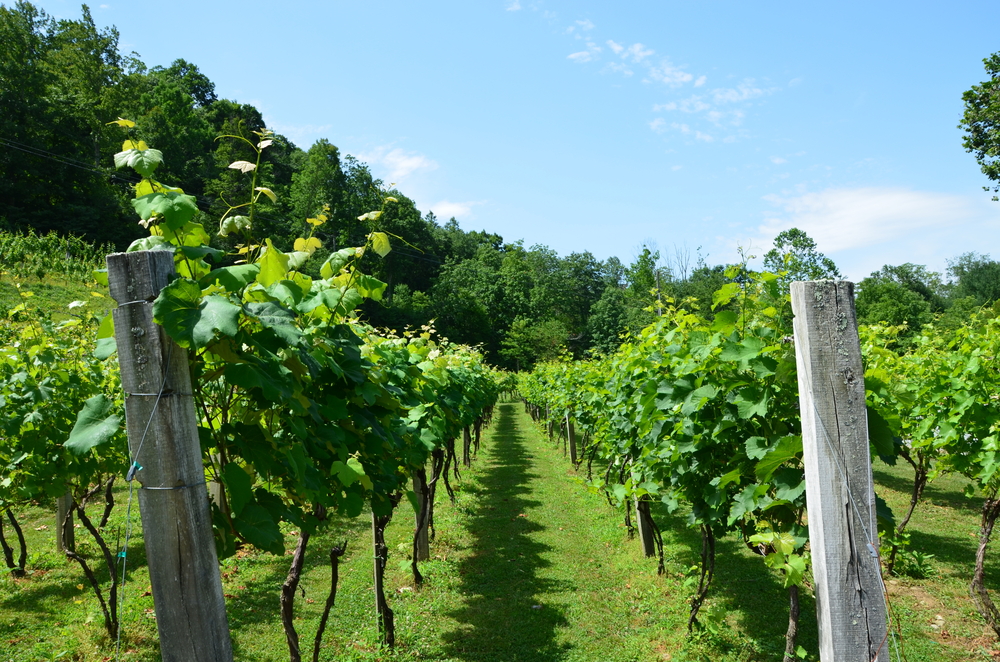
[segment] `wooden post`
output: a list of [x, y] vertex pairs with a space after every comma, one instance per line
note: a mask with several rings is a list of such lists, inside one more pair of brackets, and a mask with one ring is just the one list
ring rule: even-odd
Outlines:
[[58, 552], [63, 553], [67, 551], [75, 551], [75, 542], [74, 519], [72, 515], [71, 509], [73, 502], [73, 496], [71, 490], [67, 487], [67, 492], [62, 496], [58, 497], [56, 501], [56, 546]]
[[791, 283], [810, 539], [817, 609], [820, 653], [822, 662], [868, 662], [889, 660], [884, 592], [877, 553], [879, 544], [867, 425], [864, 378], [854, 306], [853, 284], [845, 281], [812, 281]]
[[566, 414], [566, 424], [569, 447], [571, 461], [575, 468], [577, 462], [577, 450], [575, 432], [574, 423], [568, 412]]
[[139, 468], [134, 475], [141, 485], [138, 496], [162, 658], [166, 662], [231, 662], [233, 657], [217, 556], [213, 538], [208, 497], [186, 351], [176, 345], [152, 319], [152, 302], [174, 273], [173, 254], [168, 251], [142, 251], [107, 256], [110, 293], [119, 306], [112, 312], [125, 400], [130, 453]]
[[637, 497], [633, 497], [634, 501], [636, 527], [638, 531], [644, 555], [647, 557], [654, 557], [656, 553], [650, 510], [648, 500], [644, 500]]

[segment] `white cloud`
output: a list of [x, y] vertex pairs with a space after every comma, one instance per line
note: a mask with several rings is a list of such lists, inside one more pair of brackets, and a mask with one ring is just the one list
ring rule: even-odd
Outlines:
[[649, 125], [652, 130], [657, 133], [663, 133], [666, 128], [666, 122], [663, 118], [659, 117], [651, 121]]
[[506, 11], [517, 11], [521, 9], [521, 5], [519, 0], [511, 0], [506, 7]]
[[654, 50], [645, 48], [642, 43], [635, 43], [627, 49], [622, 57], [627, 60], [631, 58], [633, 62], [639, 63], [654, 54]]
[[678, 86], [693, 80], [693, 75], [674, 65], [668, 60], [662, 60], [659, 65], [651, 66], [649, 70], [649, 77], [653, 80], [660, 82], [672, 87]]
[[579, 51], [581, 52], [571, 53], [566, 58], [578, 63], [583, 63], [591, 61], [593, 57], [591, 53], [587, 51]]
[[705, 102], [701, 96], [695, 95], [686, 99], [654, 105], [654, 111], [679, 111], [687, 113], [696, 113], [711, 109], [711, 105]]
[[596, 26], [589, 20], [577, 20], [576, 23], [580, 28], [581, 30], [586, 31], [592, 30]]
[[677, 171], [681, 170], [683, 166], [679, 165], [675, 165], [671, 167], [672, 172], [673, 171]]
[[775, 156], [774, 156], [770, 158], [771, 162], [778, 165], [783, 164], [787, 162], [787, 159], [781, 157]]
[[607, 40], [606, 44], [610, 47], [615, 54], [620, 54], [624, 50], [624, 46], [617, 43], [612, 40]]
[[705, 75], [701, 75], [694, 83], [694, 87], [699, 87], [703, 86], [706, 82], [707, 81], [707, 77]]
[[833, 252], [868, 247], [918, 233], [921, 229], [958, 222], [969, 218], [972, 212], [969, 201], [961, 196], [887, 187], [831, 189], [790, 198], [771, 195], [763, 198], [782, 209], [783, 213], [767, 218], [759, 230], [762, 235], [772, 238], [785, 229], [796, 227], [808, 233], [823, 251]]
[[801, 229], [816, 241], [819, 250], [831, 256], [846, 275], [856, 281], [887, 264], [910, 262], [927, 265], [932, 270], [942, 271], [946, 266], [946, 260], [969, 250], [990, 253], [1000, 251], [1000, 210], [984, 196], [966, 196], [894, 187], [865, 187], [861, 188], [836, 188], [790, 197], [774, 195], [764, 197], [777, 208], [757, 229], [758, 236], [752, 240], [754, 246], [770, 246], [778, 232], [793, 227]]
[[433, 170], [439, 167], [437, 163], [423, 155], [413, 152], [407, 152], [400, 148], [391, 148], [391, 145], [377, 147], [370, 152], [362, 153], [357, 155], [358, 159], [373, 166], [381, 166], [381, 169], [387, 171], [386, 177], [389, 183], [397, 183], [417, 171]]
[[684, 135], [691, 136], [700, 141], [707, 142], [713, 142], [714, 140], [713, 136], [704, 133], [699, 130], [695, 129], [684, 123], [671, 123], [670, 127]]
[[746, 101], [763, 95], [769, 93], [769, 90], [765, 90], [755, 86], [753, 79], [746, 79], [735, 88], [720, 88], [712, 90], [713, 99], [717, 104], [733, 103]]
[[483, 204], [483, 201], [455, 202], [443, 200], [430, 206], [430, 210], [440, 219], [449, 219], [452, 217], [459, 218], [470, 214], [474, 206]]

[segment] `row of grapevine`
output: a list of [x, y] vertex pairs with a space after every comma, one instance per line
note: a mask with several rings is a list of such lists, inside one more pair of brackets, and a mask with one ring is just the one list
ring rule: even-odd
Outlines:
[[[736, 280], [716, 292], [711, 316], [698, 311], [688, 302], [670, 303], [662, 316], [612, 355], [599, 360], [542, 365], [520, 378], [520, 392], [531, 412], [550, 426], [570, 417], [584, 433], [588, 482], [618, 505], [634, 505], [640, 526], [649, 500], [658, 499], [672, 512], [683, 507], [689, 525], [699, 530], [703, 540], [699, 581], [691, 606], [690, 626], [694, 626], [713, 575], [716, 537], [734, 532], [773, 569], [779, 571], [791, 597], [785, 659], [794, 657], [799, 588], [807, 578], [809, 556], [799, 403], [789, 298], [777, 275], [733, 269], [729, 275]], [[948, 332], [928, 326], [905, 348], [896, 342], [901, 328], [861, 327], [872, 453], [893, 465], [900, 456], [915, 470], [911, 506], [897, 522], [879, 499], [879, 526], [889, 572], [900, 548], [908, 543], [905, 527], [928, 481], [945, 472], [956, 472], [969, 479], [968, 495], [980, 490], [985, 496], [972, 594], [982, 616], [1000, 635], [1000, 615], [983, 583], [986, 551], [1000, 508], [1000, 460], [998, 442], [1000, 427], [1000, 321], [996, 310], [986, 309], [974, 315], [964, 327]]]
[[[458, 475], [455, 439], [475, 429], [475, 442], [505, 381], [475, 350], [438, 340], [429, 327], [397, 337], [363, 326], [354, 312], [365, 299], [380, 299], [387, 285], [361, 272], [362, 257], [391, 251], [389, 236], [376, 230], [380, 210], [363, 216], [372, 226], [366, 245], [331, 252], [314, 279], [302, 272], [303, 266], [323, 245], [311, 232], [328, 220], [322, 213], [308, 220], [308, 231], [288, 254], [252, 237], [255, 202], [274, 193], [255, 183], [259, 156], [272, 142], [266, 134], [229, 137], [250, 144], [258, 155], [258, 162], [232, 164], [251, 179], [251, 199], [230, 209], [220, 223], [220, 234], [237, 234], [237, 264], [212, 269], [208, 260], [222, 261], [225, 253], [210, 246], [208, 231], [197, 221], [194, 198], [151, 177], [163, 156], [140, 141], [126, 140], [115, 161], [140, 173], [134, 205], [150, 235], [128, 249], [173, 251], [178, 277], [165, 287], [151, 307], [156, 321], [188, 355], [207, 477], [215, 486], [212, 514], [218, 554], [224, 558], [246, 544], [275, 554], [284, 554], [284, 526], [301, 531], [282, 595], [282, 609], [292, 660], [301, 658], [290, 610], [309, 537], [330, 524], [332, 512], [353, 518], [370, 508], [377, 532], [385, 528], [401, 498], [409, 497], [421, 515], [414, 536], [414, 580], [419, 583], [417, 544], [427, 527], [433, 527], [434, 490], [440, 477], [450, 491], [448, 472]], [[115, 585], [120, 558], [103, 541], [99, 525], [90, 523], [85, 507], [96, 495], [106, 495], [106, 513], [111, 507], [113, 477], [126, 473], [143, 483], [142, 455], [128, 457], [120, 428], [121, 395], [114, 363], [114, 329], [110, 316], [99, 325], [75, 319], [51, 330], [28, 324], [20, 340], [0, 352], [0, 406], [4, 415], [0, 451], [0, 508], [8, 513], [25, 502], [72, 493], [72, 509], [100, 543], [113, 585], [104, 593], [83, 558], [78, 557], [100, 598], [109, 635], [118, 636]], [[380, 621], [386, 641], [392, 644], [392, 613], [381, 598]], [[415, 494], [408, 485], [430, 463], [432, 475]], [[385, 567], [387, 550], [376, 542], [377, 566]]]
[[[732, 267], [727, 275], [732, 281], [715, 293], [711, 313], [699, 311], [692, 302], [665, 301], [663, 315], [612, 355], [596, 361], [544, 365], [522, 378], [521, 391], [530, 409], [557, 421], [568, 415], [584, 434], [583, 460], [591, 487], [604, 491], [613, 504], [625, 507], [630, 528], [633, 509], [640, 532], [652, 529], [663, 572], [662, 541], [648, 509], [654, 499], [663, 503], [669, 512], [681, 510], [702, 539], [696, 587], [691, 603], [688, 628], [694, 629], [714, 577], [717, 538], [734, 533], [772, 569], [778, 571], [789, 596], [785, 657], [796, 658], [800, 587], [806, 582], [809, 559], [801, 426], [789, 295], [779, 276]], [[891, 436], [881, 435], [877, 452], [887, 456], [894, 454]]]

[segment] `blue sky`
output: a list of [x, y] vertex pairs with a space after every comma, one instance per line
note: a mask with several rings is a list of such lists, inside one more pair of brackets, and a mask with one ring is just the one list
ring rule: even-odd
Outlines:
[[[779, 230], [795, 226], [807, 231], [850, 278], [858, 280], [884, 264], [915, 262], [943, 271], [947, 259], [969, 250], [1000, 256], [1000, 203], [991, 202], [975, 160], [961, 148], [961, 93], [985, 77], [981, 59], [1000, 49], [998, 2], [696, 2], [512, 0], [325, 2], [110, 2], [91, 6], [96, 22], [119, 27], [123, 51], [135, 50], [150, 67], [184, 57], [215, 81], [218, 95], [256, 104], [271, 127], [305, 148], [322, 136], [370, 164], [376, 174], [443, 218], [455, 215], [465, 229], [483, 229], [566, 253], [588, 250], [601, 259], [614, 255], [631, 262], [642, 242], [655, 241], [664, 257], [701, 252], [710, 263], [734, 261], [740, 248], [762, 256]], [[55, 16], [79, 17], [78, 3], [40, 0], [38, 4]]]

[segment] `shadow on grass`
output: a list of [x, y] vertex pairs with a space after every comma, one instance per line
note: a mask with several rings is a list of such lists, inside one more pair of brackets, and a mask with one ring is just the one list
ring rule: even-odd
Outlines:
[[529, 535], [545, 528], [523, 516], [527, 509], [541, 504], [531, 498], [530, 479], [537, 477], [530, 472], [531, 458], [515, 425], [514, 404], [499, 405], [493, 440], [488, 453], [481, 461], [487, 465], [477, 480], [485, 494], [471, 514], [469, 528], [475, 552], [460, 564], [461, 583], [459, 588], [465, 599], [465, 606], [447, 615], [463, 625], [444, 636], [444, 648], [448, 657], [474, 662], [555, 662], [565, 658], [568, 647], [555, 641], [556, 629], [568, 625], [563, 610], [541, 603], [538, 594], [556, 591], [570, 591], [572, 587], [537, 577], [538, 570], [549, 565], [541, 556], [551, 548], [532, 540]]
[[[753, 652], [743, 649], [742, 654], [748, 660], [780, 658], [784, 649], [789, 609], [788, 590], [782, 587], [779, 577], [765, 566], [763, 558], [748, 552], [740, 539], [731, 534], [716, 541], [715, 576], [708, 595], [707, 605], [715, 605], [733, 617], [736, 626], [752, 640]], [[682, 516], [668, 514], [663, 504], [654, 504], [652, 513], [663, 535], [665, 548], [671, 548], [675, 553], [666, 561], [690, 567], [700, 562], [701, 536], [697, 531], [687, 526]], [[810, 651], [818, 650], [818, 634], [814, 599], [807, 590], [800, 590], [800, 613], [797, 643]], [[721, 654], [732, 654], [737, 647], [725, 636], [707, 637], [706, 644]], [[704, 606], [700, 618], [709, 617]], [[683, 551], [676, 554], [678, 545]]]

